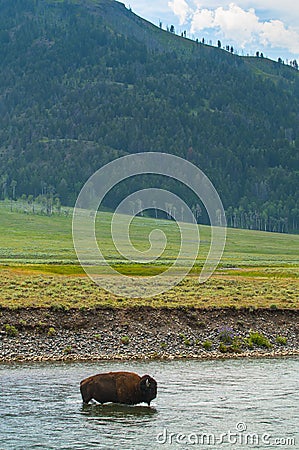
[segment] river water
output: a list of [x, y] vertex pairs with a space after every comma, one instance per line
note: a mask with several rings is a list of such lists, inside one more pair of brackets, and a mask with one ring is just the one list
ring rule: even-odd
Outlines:
[[[105, 449], [110, 450], [187, 449], [191, 448], [210, 449], [288, 448], [299, 449], [299, 403], [298, 390], [299, 358], [280, 359], [249, 359], [202, 361], [175, 361], [75, 363], [0, 364], [1, 395], [0, 412], [0, 450], [54, 449]], [[150, 406], [94, 405], [83, 406], [79, 389], [80, 380], [90, 375], [111, 370], [125, 370], [151, 375], [158, 381], [158, 396]]]

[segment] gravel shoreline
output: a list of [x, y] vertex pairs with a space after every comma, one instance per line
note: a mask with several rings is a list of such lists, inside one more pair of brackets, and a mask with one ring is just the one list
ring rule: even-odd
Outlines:
[[[186, 358], [207, 359], [251, 357], [299, 356], [299, 335], [298, 322], [299, 310], [241, 309], [228, 308], [224, 309], [166, 308], [157, 309], [148, 307], [118, 309], [106, 308], [79, 310], [56, 310], [44, 308], [0, 309], [0, 363], [39, 361], [80, 361], [148, 359], [173, 359]], [[257, 333], [265, 339], [259, 343], [249, 339], [251, 333]]]

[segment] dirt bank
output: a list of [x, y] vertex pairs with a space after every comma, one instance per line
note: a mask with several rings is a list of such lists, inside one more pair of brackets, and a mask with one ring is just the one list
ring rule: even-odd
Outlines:
[[59, 310], [43, 308], [37, 309], [33, 308], [7, 309], [3, 307], [0, 311], [0, 362], [20, 361], [128, 359], [168, 358], [209, 358], [255, 356], [276, 356], [299, 355], [298, 333], [298, 324], [299, 310], [261, 309], [228, 309], [162, 308], [158, 309], [146, 307], [114, 309], [107, 308]]

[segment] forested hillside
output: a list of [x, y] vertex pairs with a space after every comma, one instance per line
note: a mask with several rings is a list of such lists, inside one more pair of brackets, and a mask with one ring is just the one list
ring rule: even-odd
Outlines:
[[272, 231], [299, 232], [299, 72], [294, 68], [259, 57], [240, 57], [224, 50], [195, 42], [162, 30], [139, 18], [121, 4], [111, 0], [13, 0], [0, 0], [0, 198], [8, 197], [48, 195], [59, 197], [63, 204], [72, 205], [87, 178], [102, 165], [119, 156], [131, 153], [150, 151], [168, 152], [188, 159], [200, 167], [210, 178], [222, 199], [230, 226], [262, 229]]

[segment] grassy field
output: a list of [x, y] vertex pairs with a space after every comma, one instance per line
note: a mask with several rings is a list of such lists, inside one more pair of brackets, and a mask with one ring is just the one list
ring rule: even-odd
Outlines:
[[[228, 229], [226, 247], [221, 263], [212, 278], [202, 285], [198, 284], [197, 275], [206, 257], [209, 246], [209, 227], [200, 226], [200, 235], [201, 243], [199, 256], [190, 275], [171, 291], [151, 299], [136, 300], [116, 297], [102, 290], [87, 277], [77, 260], [72, 241], [72, 214], [48, 217], [13, 211], [0, 203], [0, 306], [5, 307], [36, 306], [45, 306], [55, 308], [106, 306], [128, 306], [144, 304], [155, 306], [196, 306], [200, 307], [223, 306], [281, 307], [286, 308], [298, 308], [299, 290], [299, 236], [232, 229]], [[111, 213], [101, 212], [98, 218], [97, 233], [104, 255], [123, 273], [142, 276], [161, 272], [175, 260], [178, 253], [180, 238], [178, 228], [175, 222], [150, 219], [139, 217], [134, 220], [131, 228], [133, 244], [140, 249], [146, 249], [148, 245], [148, 235], [155, 228], [163, 229], [168, 243], [165, 251], [156, 264], [133, 264], [125, 261], [115, 248], [111, 238], [110, 227]]]

